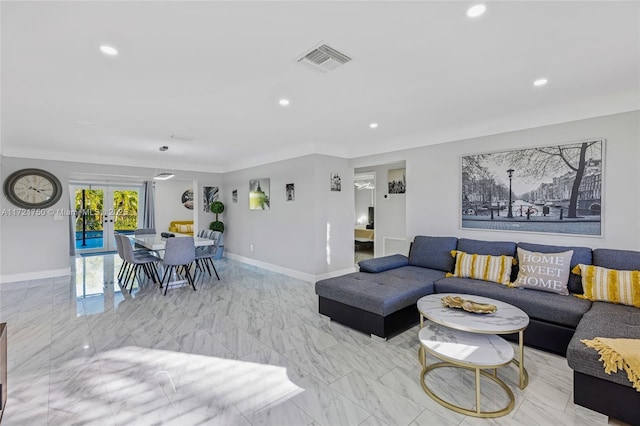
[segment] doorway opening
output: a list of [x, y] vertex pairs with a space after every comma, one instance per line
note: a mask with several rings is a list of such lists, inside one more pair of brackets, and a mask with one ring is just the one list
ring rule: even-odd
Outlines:
[[136, 185], [125, 186], [121, 185], [116, 186], [95, 184], [70, 185], [76, 213], [75, 224], [75, 247], [78, 254], [115, 251], [116, 247], [114, 235], [114, 231], [121, 233], [132, 233], [139, 227], [140, 197], [142, 186]]
[[376, 172], [354, 173], [355, 216], [354, 243], [354, 260], [355, 264], [363, 260], [369, 259], [374, 257], [375, 243], [375, 198]]

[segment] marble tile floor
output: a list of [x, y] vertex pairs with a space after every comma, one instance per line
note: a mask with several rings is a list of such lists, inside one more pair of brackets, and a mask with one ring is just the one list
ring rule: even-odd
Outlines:
[[[516, 387], [517, 371], [512, 365], [499, 373], [515, 392], [516, 406], [509, 415], [496, 419], [468, 418], [438, 405], [423, 392], [419, 382], [417, 326], [384, 342], [329, 321], [317, 313], [317, 301], [312, 284], [226, 259], [216, 262], [222, 281], [200, 276], [196, 292], [188, 288], [170, 289], [166, 298], [151, 283], [134, 287], [133, 296], [121, 291], [113, 279], [121, 262], [110, 255], [72, 259], [73, 276], [0, 284], [0, 321], [8, 322], [9, 394], [2, 425], [362, 425], [597, 425], [609, 422], [605, 416], [572, 404], [572, 375], [565, 359], [526, 347], [526, 363], [531, 382], [523, 392]], [[428, 379], [430, 386], [455, 403], [473, 407], [474, 393], [473, 377], [467, 372], [447, 368], [435, 371]], [[505, 402], [500, 389], [483, 380], [482, 404], [496, 408]]]

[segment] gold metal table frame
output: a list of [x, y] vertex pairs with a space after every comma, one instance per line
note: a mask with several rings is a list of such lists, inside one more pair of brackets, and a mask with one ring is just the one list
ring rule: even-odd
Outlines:
[[[509, 363], [492, 366], [486, 366], [468, 365], [459, 361], [451, 362], [441, 362], [429, 365], [426, 364], [426, 357], [423, 357], [423, 368], [421, 374], [421, 384], [424, 391], [433, 399], [440, 404], [456, 412], [474, 417], [487, 418], [491, 418], [503, 416], [512, 411], [515, 405], [515, 398], [513, 393], [509, 387], [504, 381], [497, 377], [497, 368], [508, 364]], [[475, 375], [476, 409], [474, 410], [462, 407], [451, 403], [443, 399], [437, 395], [427, 386], [425, 378], [428, 373], [433, 370], [446, 367], [451, 367], [468, 369], [475, 371]], [[482, 411], [481, 406], [481, 389], [480, 391], [481, 376], [488, 378], [500, 386], [505, 392], [510, 401], [504, 408], [494, 411]], [[493, 369], [493, 374], [489, 373], [483, 369]], [[440, 356], [427, 349], [431, 353], [436, 357], [441, 358]]]
[[[506, 330], [492, 331], [474, 329], [466, 327], [456, 327], [456, 325], [438, 318], [427, 315], [420, 311], [420, 329], [424, 328], [424, 322], [425, 318], [436, 324], [453, 329], [475, 333], [497, 335], [518, 333], [518, 346], [517, 355], [510, 362], [493, 367], [479, 367], [475, 365], [468, 365], [457, 360], [446, 359], [421, 345], [418, 352], [419, 359], [422, 366], [421, 383], [424, 391], [433, 399], [440, 404], [454, 411], [467, 415], [484, 418], [499, 417], [507, 414], [513, 409], [514, 403], [513, 393], [506, 383], [497, 377], [497, 367], [513, 363], [517, 366], [519, 373], [519, 389], [524, 390], [528, 384], [528, 373], [524, 365], [524, 346], [523, 339], [525, 330], [528, 324], [521, 328]], [[476, 378], [476, 410], [467, 409], [450, 403], [437, 396], [425, 383], [425, 375], [433, 370], [445, 367], [456, 367], [474, 370]], [[480, 408], [480, 376], [488, 377], [504, 389], [511, 401], [507, 406], [502, 409], [491, 412], [483, 412]], [[425, 350], [444, 362], [427, 365], [426, 360]], [[483, 370], [493, 368], [493, 375]], [[478, 320], [482, 321], [482, 316], [478, 314], [469, 314], [478, 316]]]

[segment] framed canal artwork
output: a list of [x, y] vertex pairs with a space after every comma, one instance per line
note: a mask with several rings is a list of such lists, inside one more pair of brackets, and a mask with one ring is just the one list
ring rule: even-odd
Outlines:
[[602, 137], [577, 142], [516, 150], [463, 156], [461, 160], [461, 227], [465, 229], [475, 229], [583, 235], [588, 236], [602, 236], [604, 146], [606, 142]]

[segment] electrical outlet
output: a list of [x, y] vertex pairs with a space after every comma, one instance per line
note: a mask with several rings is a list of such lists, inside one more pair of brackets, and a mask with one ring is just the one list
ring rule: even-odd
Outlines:
[[253, 252], [254, 251], [254, 247], [252, 243], [250, 246], [250, 251]]

